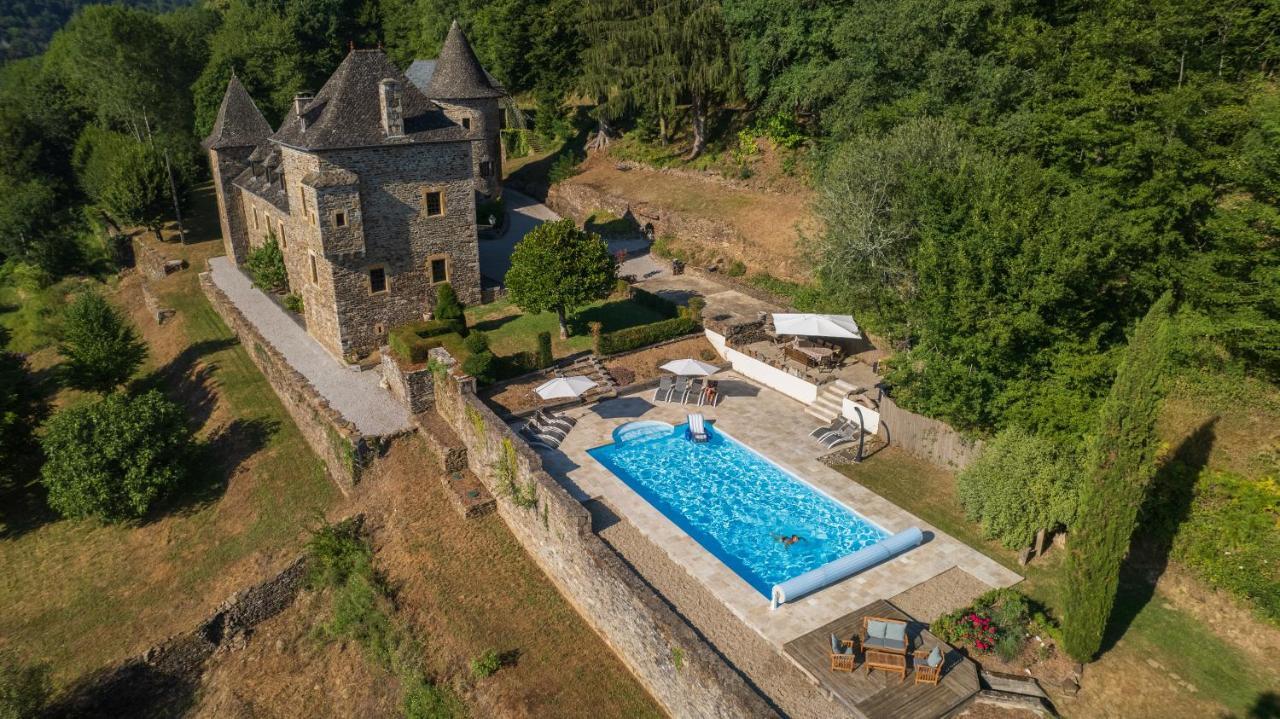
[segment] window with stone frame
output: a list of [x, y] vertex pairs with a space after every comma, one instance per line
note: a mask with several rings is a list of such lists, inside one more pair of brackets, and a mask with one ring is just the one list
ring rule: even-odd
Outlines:
[[432, 284], [439, 284], [449, 281], [448, 270], [448, 258], [445, 256], [440, 256], [429, 259], [427, 268], [429, 276], [429, 282]]
[[387, 292], [388, 288], [387, 277], [385, 267], [373, 267], [368, 270], [369, 284], [369, 290], [371, 294], [378, 294]]
[[316, 255], [312, 252], [309, 256], [309, 265], [311, 281], [313, 284], [318, 282], [318, 273]]
[[285, 227], [283, 220], [278, 220], [278, 234], [280, 247], [283, 249], [287, 248], [287, 241]]
[[259, 214], [258, 209], [256, 205], [252, 207], [253, 215], [253, 225], [254, 229], [260, 229], [259, 218]]
[[423, 205], [425, 214], [430, 217], [441, 216], [445, 214], [445, 204], [443, 191], [437, 190], [424, 190], [423, 195]]
[[462, 127], [467, 130], [470, 130], [472, 125], [470, 117], [464, 117], [461, 121]]
[[347, 214], [345, 210], [335, 210], [333, 214], [333, 223], [335, 227], [345, 227], [347, 224]]
[[479, 165], [479, 173], [481, 177], [487, 178], [493, 176], [493, 165], [491, 161], [482, 161]]

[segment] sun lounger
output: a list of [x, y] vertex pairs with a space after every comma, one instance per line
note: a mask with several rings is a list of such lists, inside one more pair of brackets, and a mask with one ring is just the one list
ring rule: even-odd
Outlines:
[[698, 378], [692, 380], [687, 394], [686, 395], [686, 403], [690, 397], [696, 401], [700, 400], [702, 394], [705, 388], [705, 380]]
[[709, 434], [706, 428], [705, 419], [701, 413], [694, 413], [687, 416], [688, 430], [688, 434], [689, 438], [696, 442], [706, 442], [709, 438]]
[[822, 445], [829, 449], [856, 440], [861, 429], [860, 426], [852, 422], [845, 422], [837, 431], [819, 440]]
[[668, 401], [678, 401], [682, 404], [686, 401], [689, 390], [689, 380], [685, 377], [677, 377], [674, 382], [674, 386], [668, 398]]
[[538, 422], [536, 418], [530, 418], [526, 426], [535, 432], [540, 435], [546, 435], [554, 438], [559, 442], [564, 440], [569, 431], [553, 425]]
[[844, 417], [838, 416], [831, 420], [828, 424], [820, 426], [811, 431], [809, 436], [816, 439], [821, 442], [830, 435], [838, 432], [839, 430], [847, 421]]
[[559, 445], [559, 440], [553, 437], [539, 433], [526, 426], [520, 428], [520, 434], [532, 445], [542, 447], [548, 449], [557, 449]]
[[559, 415], [555, 415], [542, 409], [538, 409], [533, 416], [540, 424], [553, 426], [561, 428], [566, 432], [576, 425], [576, 421], [565, 416]]
[[659, 378], [659, 385], [655, 391], [654, 398], [654, 402], [662, 401], [664, 402], [669, 400], [672, 390], [672, 377], [665, 375]]

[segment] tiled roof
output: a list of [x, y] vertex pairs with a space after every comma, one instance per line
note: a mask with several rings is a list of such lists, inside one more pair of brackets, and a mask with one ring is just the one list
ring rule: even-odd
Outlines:
[[[406, 78], [425, 93], [429, 85], [437, 65], [437, 59], [415, 59], [404, 72]], [[484, 70], [485, 77], [491, 87], [503, 95], [507, 94], [505, 89], [501, 83], [486, 70]]]
[[233, 75], [229, 82], [218, 112], [212, 131], [202, 144], [205, 149], [213, 149], [254, 146], [263, 142], [272, 134], [272, 130], [237, 77]]
[[491, 98], [501, 97], [504, 92], [495, 88], [476, 56], [456, 20], [451, 25], [425, 92], [428, 97], [441, 100]]
[[[291, 108], [280, 129], [269, 139], [298, 149], [315, 150], [462, 140], [468, 139], [468, 132], [452, 121], [393, 65], [381, 50], [352, 50], [319, 92], [303, 109], [301, 120]], [[383, 79], [394, 79], [401, 83], [402, 110], [404, 121], [404, 136], [389, 139], [383, 129], [379, 97], [379, 85]]]
[[306, 186], [318, 188], [350, 186], [358, 183], [359, 177], [355, 173], [339, 168], [335, 168], [321, 172], [309, 172], [302, 178], [301, 183]]

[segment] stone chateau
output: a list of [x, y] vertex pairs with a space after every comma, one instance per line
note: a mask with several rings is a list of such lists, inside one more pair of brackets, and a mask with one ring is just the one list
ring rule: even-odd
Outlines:
[[273, 131], [239, 80], [231, 77], [211, 134], [202, 144], [209, 154], [227, 255], [243, 265], [249, 252], [274, 237], [283, 251], [290, 290], [302, 298], [307, 331], [336, 356], [350, 360], [374, 350], [385, 341], [387, 329], [431, 313], [439, 283], [449, 282], [465, 303], [479, 302], [481, 289], [476, 222], [476, 199], [501, 193], [501, 88], [482, 68], [457, 22], [453, 23], [437, 60], [415, 62], [411, 81], [379, 50], [353, 49], [317, 94], [298, 94], [278, 130]]

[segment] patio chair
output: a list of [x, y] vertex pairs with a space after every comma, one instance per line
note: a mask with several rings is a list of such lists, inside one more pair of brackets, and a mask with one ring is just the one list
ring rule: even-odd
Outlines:
[[664, 375], [660, 377], [658, 386], [655, 390], [654, 399], [655, 402], [662, 401], [664, 402], [669, 400], [672, 390], [673, 385], [671, 376]]
[[698, 400], [698, 405], [701, 406], [708, 404], [715, 406], [719, 397], [718, 386], [718, 381], [714, 380], [707, 380], [704, 389], [700, 394]]
[[847, 420], [836, 431], [829, 435], [818, 440], [826, 449], [832, 449], [838, 446], [855, 440], [860, 429], [859, 425]]
[[936, 644], [928, 653], [923, 648], [914, 652], [915, 684], [930, 684], [935, 685], [939, 683], [945, 661], [944, 655]]
[[829, 654], [831, 671], [852, 673], [857, 665], [854, 640], [839, 640], [835, 634], [830, 634], [831, 645]]
[[674, 381], [674, 385], [668, 398], [669, 402], [677, 401], [676, 397], [680, 397], [678, 401], [682, 404], [686, 401], [689, 389], [689, 380], [685, 377], [677, 377]]
[[694, 413], [687, 416], [688, 430], [687, 430], [689, 438], [695, 442], [706, 442], [709, 438], [709, 434], [706, 428], [704, 416], [700, 413]]

